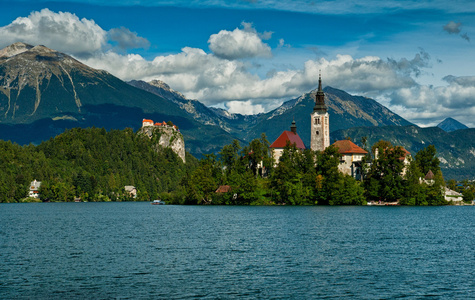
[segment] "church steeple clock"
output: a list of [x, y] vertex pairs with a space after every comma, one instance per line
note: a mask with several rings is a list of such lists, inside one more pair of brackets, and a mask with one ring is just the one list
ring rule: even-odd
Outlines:
[[315, 105], [312, 112], [311, 117], [311, 141], [310, 146], [311, 150], [316, 151], [322, 151], [330, 145], [329, 132], [329, 116], [325, 102], [325, 97], [324, 93], [322, 89], [321, 74], [319, 76], [319, 82], [318, 89], [316, 94]]

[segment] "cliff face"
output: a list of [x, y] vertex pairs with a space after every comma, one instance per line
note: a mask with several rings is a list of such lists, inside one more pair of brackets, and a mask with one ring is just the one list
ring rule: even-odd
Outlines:
[[177, 130], [171, 126], [145, 126], [140, 129], [140, 131], [154, 141], [158, 145], [164, 148], [171, 148], [183, 161], [185, 164], [185, 145], [183, 135]]

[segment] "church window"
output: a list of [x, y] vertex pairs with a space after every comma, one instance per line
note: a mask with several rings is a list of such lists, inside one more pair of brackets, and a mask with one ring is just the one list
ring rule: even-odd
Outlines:
[[315, 118], [315, 124], [318, 125], [320, 124], [320, 119], [319, 118]]
[[319, 131], [316, 131], [316, 135], [319, 135]]

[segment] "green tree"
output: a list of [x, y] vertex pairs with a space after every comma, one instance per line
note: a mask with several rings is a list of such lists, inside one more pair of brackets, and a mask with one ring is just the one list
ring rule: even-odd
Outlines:
[[225, 169], [227, 173], [231, 172], [233, 168], [237, 167], [240, 157], [239, 152], [241, 148], [239, 141], [235, 139], [232, 143], [233, 144], [225, 145], [219, 153], [219, 160], [223, 167]]
[[443, 191], [445, 186], [445, 183], [443, 178], [442, 173], [439, 169], [434, 175], [434, 179], [432, 184], [428, 184], [427, 191], [427, 204], [433, 206], [443, 205], [447, 204], [447, 202], [444, 197]]
[[316, 174], [320, 175], [318, 183], [318, 187], [316, 193], [318, 204], [332, 204], [338, 202], [338, 189], [341, 183], [341, 179], [343, 175], [339, 171], [338, 166], [341, 159], [341, 155], [337, 147], [331, 145], [321, 152], [317, 152], [316, 159]]
[[401, 147], [397, 146], [392, 146], [390, 142], [384, 141], [380, 141], [373, 146], [373, 151], [378, 153], [377, 157], [375, 157], [369, 170], [364, 183], [367, 199], [375, 201], [396, 201], [402, 198], [403, 194], [403, 180], [402, 175], [404, 167], [404, 158], [405, 154]]
[[405, 184], [404, 195], [400, 202], [401, 205], [428, 205], [427, 200], [427, 186], [422, 183], [421, 179], [423, 176], [417, 164], [414, 160], [411, 160], [406, 172], [405, 177]]
[[268, 176], [267, 172], [271, 169], [273, 165], [273, 161], [269, 146], [270, 145], [265, 134], [262, 134], [260, 139], [256, 139], [252, 140], [249, 146], [243, 148], [242, 153], [243, 160], [252, 171], [255, 176]]
[[426, 175], [429, 171], [430, 170], [435, 174], [439, 173], [440, 167], [440, 161], [436, 156], [436, 149], [434, 145], [430, 145], [425, 148], [417, 152], [415, 156], [415, 161], [423, 175]]

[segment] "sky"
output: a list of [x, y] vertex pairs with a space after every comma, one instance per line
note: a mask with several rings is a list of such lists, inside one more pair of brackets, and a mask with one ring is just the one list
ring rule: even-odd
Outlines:
[[124, 0], [108, 1], [102, 0], [30, 1], [0, 1], [0, 49], [19, 41], [34, 45], [42, 45], [67, 54], [94, 68], [105, 70], [123, 80], [161, 80], [190, 99], [196, 99], [210, 106], [225, 108], [232, 112], [247, 114], [266, 112], [317, 87], [320, 73], [323, 84], [352, 94], [373, 98], [404, 118], [420, 126], [434, 126], [449, 116], [471, 127], [475, 125], [475, 1], [361, 0], [233, 0], [163, 0]]

